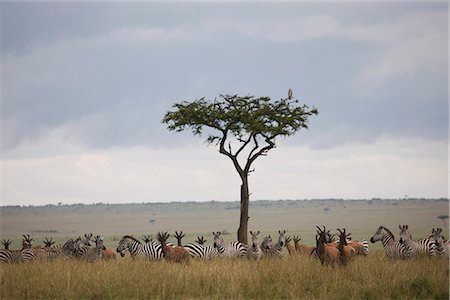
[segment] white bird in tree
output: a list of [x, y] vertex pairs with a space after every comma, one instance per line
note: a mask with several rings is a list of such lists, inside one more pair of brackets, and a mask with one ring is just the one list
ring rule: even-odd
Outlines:
[[289, 88], [288, 93], [288, 99], [291, 100], [293, 95], [292, 89]]

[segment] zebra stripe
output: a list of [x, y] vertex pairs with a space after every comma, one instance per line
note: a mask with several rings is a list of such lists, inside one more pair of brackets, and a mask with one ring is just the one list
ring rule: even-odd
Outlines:
[[234, 241], [226, 245], [221, 234], [223, 234], [220, 232], [214, 233], [213, 231], [214, 239], [214, 246], [217, 250], [219, 254], [219, 256], [226, 257], [244, 257], [246, 254], [247, 250], [245, 245], [237, 241]]
[[[132, 258], [138, 258], [154, 260], [159, 260], [163, 258], [163, 255], [160, 243], [154, 241], [147, 243], [143, 243], [135, 238], [131, 236], [125, 235], [121, 240], [116, 250], [123, 257], [128, 249]], [[168, 243], [168, 245], [174, 245], [169, 243]]]
[[370, 240], [372, 244], [378, 241], [381, 241], [385, 252], [386, 257], [393, 259], [403, 259], [407, 258], [406, 248], [405, 245], [395, 240], [394, 236], [391, 231], [384, 227], [385, 226], [380, 226]]
[[217, 249], [212, 245], [204, 245], [197, 243], [189, 243], [183, 246], [189, 252], [190, 256], [194, 258], [207, 259], [211, 259], [219, 256], [219, 253]]
[[1, 249], [0, 252], [0, 262], [3, 263], [17, 263], [22, 261], [22, 257], [21, 254], [22, 250], [11, 250]]
[[408, 257], [414, 257], [426, 255], [429, 257], [436, 256], [436, 246], [434, 241], [430, 238], [425, 238], [418, 240], [413, 240], [411, 235], [408, 229], [408, 225], [402, 225], [404, 226], [399, 225], [400, 231], [400, 242], [404, 244], [407, 249]]

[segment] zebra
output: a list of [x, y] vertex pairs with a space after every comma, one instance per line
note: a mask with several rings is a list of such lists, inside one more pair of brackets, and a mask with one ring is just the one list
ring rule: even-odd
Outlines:
[[270, 235], [263, 237], [263, 240], [260, 246], [263, 256], [269, 257], [272, 256], [273, 251], [272, 250], [273, 246], [272, 239]]
[[407, 251], [406, 246], [398, 241], [396, 241], [394, 236], [390, 230], [383, 226], [380, 226], [370, 240], [372, 244], [380, 240], [382, 242], [386, 257], [393, 259], [403, 259], [407, 258]]
[[281, 257], [283, 256], [285, 252], [286, 240], [285, 234], [286, 232], [285, 230], [281, 231], [280, 230], [278, 231], [279, 235], [278, 242], [272, 248], [272, 255], [277, 257]]
[[78, 257], [89, 262], [93, 262], [97, 260], [101, 260], [103, 256], [103, 250], [105, 250], [106, 249], [103, 242], [103, 238], [98, 235], [97, 235], [94, 240], [96, 245], [95, 247], [90, 247], [86, 245], [81, 244], [77, 244], [76, 251], [77, 257]]
[[28, 262], [36, 260], [52, 260], [58, 257], [61, 253], [62, 249], [49, 247], [44, 247], [44, 248], [40, 246], [36, 247], [32, 247], [32, 243], [34, 239], [27, 235], [23, 235], [23, 237], [21, 257], [22, 262]]
[[252, 242], [251, 247], [248, 248], [247, 253], [247, 257], [250, 259], [256, 260], [260, 260], [262, 256], [262, 251], [260, 246], [258, 243], [258, 236], [260, 232], [261, 231], [254, 232], [250, 231], [250, 233], [252, 237]]
[[418, 240], [413, 240], [411, 235], [408, 229], [408, 225], [399, 225], [400, 233], [400, 242], [405, 245], [408, 249], [408, 257], [415, 257], [423, 255], [427, 255], [429, 257], [435, 256], [436, 252], [436, 246], [434, 241], [430, 238], [425, 238]]
[[[116, 250], [122, 257], [125, 256], [126, 251], [128, 250], [132, 258], [141, 258], [153, 260], [159, 260], [163, 258], [163, 255], [160, 243], [153, 241], [147, 243], [143, 243], [137, 239], [132, 236], [126, 235], [119, 241], [118, 246]], [[168, 245], [174, 245], [169, 243], [168, 243]]]
[[203, 237], [199, 238], [198, 236], [197, 241], [196, 241], [192, 243], [189, 243], [183, 246], [187, 249], [187, 250], [192, 258], [197, 258], [209, 260], [218, 257], [219, 255], [218, 249], [213, 245], [205, 245], [206, 240], [203, 239]]
[[13, 250], [9, 249], [9, 245], [13, 242], [9, 239], [7, 240], [3, 240], [2, 243], [4, 245], [4, 249], [0, 249], [0, 262], [3, 263], [17, 263], [22, 261], [22, 259], [21, 254], [22, 250]]
[[438, 228], [434, 229], [433, 227], [432, 231], [432, 235], [429, 237], [435, 242], [436, 248], [436, 254], [439, 256], [448, 256], [450, 252], [448, 241], [445, 241], [445, 240], [444, 236], [440, 233], [442, 233], [442, 228]]
[[219, 256], [226, 257], [244, 257], [246, 254], [247, 250], [245, 245], [238, 241], [234, 241], [230, 243], [226, 244], [223, 239], [222, 234], [220, 231], [218, 232], [213, 232], [214, 238], [214, 247], [218, 250]]

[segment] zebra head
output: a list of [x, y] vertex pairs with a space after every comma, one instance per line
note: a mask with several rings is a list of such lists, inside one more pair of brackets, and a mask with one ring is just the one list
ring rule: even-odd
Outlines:
[[106, 247], [104, 245], [104, 238], [99, 236], [98, 234], [95, 238], [96, 248], [103, 249], [101, 250], [106, 250]]
[[261, 231], [254, 232], [250, 231], [250, 233], [252, 237], [252, 247], [253, 249], [257, 249], [258, 247], [258, 236], [260, 232]]
[[78, 252], [84, 245], [85, 247], [85, 245], [82, 238], [80, 237], [78, 237], [75, 242], [74, 246], [75, 252]]
[[88, 234], [84, 234], [84, 239], [82, 239], [83, 244], [87, 246], [91, 246], [91, 243], [90, 242], [93, 235], [92, 233]]
[[406, 242], [411, 240], [412, 238], [412, 237], [408, 229], [408, 225], [399, 225], [400, 233], [400, 240], [399, 240], [402, 244]]
[[286, 231], [284, 230], [282, 231], [280, 230], [278, 231], [279, 235], [278, 241], [277, 245], [280, 247], [284, 247], [286, 244], [286, 239], [285, 235]]
[[383, 226], [379, 226], [379, 227], [372, 237], [371, 236], [371, 240], [370, 238], [371, 243], [376, 243], [374, 242], [381, 241], [385, 236], [389, 235], [391, 235], [393, 236], [391, 232], [386, 228]]
[[70, 254], [74, 254], [76, 251], [76, 243], [73, 239], [69, 239], [62, 247], [63, 251], [66, 253]]
[[273, 246], [272, 241], [272, 239], [270, 235], [263, 237], [263, 242], [261, 244], [261, 249], [265, 252], [267, 252], [271, 250]]
[[122, 238], [119, 242], [116, 251], [118, 253], [120, 253], [121, 257], [124, 257], [126, 253], [126, 251], [130, 249], [131, 248], [131, 244], [135, 239], [131, 236], [126, 235], [122, 237]]
[[432, 231], [432, 235], [430, 237], [431, 240], [435, 242], [436, 246], [442, 247], [445, 243], [445, 238], [442, 234], [442, 228], [438, 228], [434, 229], [433, 227]]
[[214, 240], [213, 244], [214, 248], [223, 247], [224, 245], [224, 241], [222, 235], [223, 234], [219, 231], [220, 232], [212, 232], [214, 236]]

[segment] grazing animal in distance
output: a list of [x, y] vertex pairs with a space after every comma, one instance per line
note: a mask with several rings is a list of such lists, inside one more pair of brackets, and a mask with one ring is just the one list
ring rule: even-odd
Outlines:
[[171, 246], [167, 245], [167, 239], [171, 236], [166, 232], [161, 232], [157, 234], [157, 238], [158, 240], [161, 244], [162, 253], [165, 260], [175, 262], [181, 263], [184, 262], [188, 262], [190, 258], [189, 252], [183, 247], [181, 246]]

